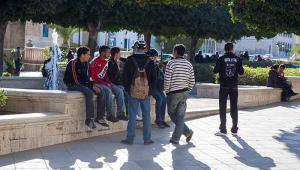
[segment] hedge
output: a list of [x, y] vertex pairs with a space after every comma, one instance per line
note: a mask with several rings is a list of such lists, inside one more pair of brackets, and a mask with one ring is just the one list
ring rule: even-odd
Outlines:
[[[267, 82], [268, 75], [269, 69], [268, 67], [260, 67], [254, 68], [246, 66], [244, 66], [245, 71], [244, 75], [239, 77], [239, 84], [242, 85], [262, 86], [266, 86]], [[218, 83], [217, 80], [217, 75], [213, 74], [213, 69], [214, 65], [212, 64], [195, 64], [194, 67], [195, 76], [196, 82], [207, 83]], [[285, 75], [288, 76], [300, 76], [300, 68], [287, 68], [285, 71]]]
[[5, 91], [1, 89], [0, 90], [0, 107], [2, 107], [6, 105], [6, 103], [7, 99], [8, 99], [6, 95], [6, 91]]

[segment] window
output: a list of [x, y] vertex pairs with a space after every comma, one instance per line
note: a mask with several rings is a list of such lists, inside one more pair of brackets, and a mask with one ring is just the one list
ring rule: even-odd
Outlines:
[[44, 37], [48, 37], [49, 35], [49, 28], [47, 24], [43, 24], [42, 31], [42, 36]]

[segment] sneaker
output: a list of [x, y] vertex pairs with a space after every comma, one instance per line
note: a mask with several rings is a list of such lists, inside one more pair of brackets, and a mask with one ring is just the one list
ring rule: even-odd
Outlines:
[[162, 122], [164, 126], [169, 128], [171, 126], [169, 124], [164, 121]]
[[122, 144], [131, 145], [133, 144], [133, 141], [128, 139], [123, 140], [121, 142]]
[[106, 120], [107, 118], [107, 121], [114, 122], [118, 122], [119, 121], [116, 117], [112, 116], [107, 116]]
[[95, 125], [93, 120], [92, 119], [88, 119], [86, 120], [85, 121], [85, 125], [91, 130], [96, 129], [96, 125]]
[[239, 135], [236, 133], [231, 132], [233, 133], [231, 133], [233, 137], [234, 135], [235, 137]]
[[109, 127], [109, 126], [105, 120], [105, 119], [102, 118], [102, 119], [95, 120], [95, 122], [105, 127]]
[[218, 136], [226, 136], [226, 133], [219, 132], [214, 135]]
[[128, 121], [127, 115], [126, 117], [123, 113], [123, 115], [119, 115], [117, 118], [117, 119], [125, 121]]
[[193, 132], [191, 129], [189, 133], [186, 137], [186, 142], [189, 143], [192, 138], [194, 132]]
[[172, 144], [177, 145], [179, 144], [179, 141], [175, 141], [171, 139], [170, 140], [169, 142]]
[[294, 96], [298, 95], [298, 93], [294, 93], [296, 92], [292, 93], [292, 96]]
[[146, 140], [145, 142], [144, 140], [144, 145], [149, 145], [154, 144], [154, 141], [150, 140]]
[[156, 122], [156, 125], [157, 127], [163, 129], [161, 128], [165, 128], [164, 124], [161, 122]]
[[142, 121], [142, 116], [141, 118], [138, 114], [136, 117], [136, 121]]

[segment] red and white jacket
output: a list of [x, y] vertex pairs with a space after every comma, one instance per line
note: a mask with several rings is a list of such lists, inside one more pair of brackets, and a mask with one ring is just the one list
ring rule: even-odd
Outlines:
[[99, 57], [95, 57], [91, 62], [90, 64], [90, 68], [91, 80], [92, 81], [98, 84], [102, 84], [107, 86], [110, 87], [112, 83], [110, 81], [108, 77], [108, 61], [106, 60], [104, 60]]

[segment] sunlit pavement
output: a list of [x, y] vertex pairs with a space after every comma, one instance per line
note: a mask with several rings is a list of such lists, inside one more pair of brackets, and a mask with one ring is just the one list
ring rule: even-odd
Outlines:
[[[223, 138], [213, 135], [218, 130], [219, 120], [219, 116], [212, 116], [186, 122], [195, 133], [191, 143], [187, 144], [183, 136], [179, 146], [174, 146], [168, 143], [171, 132], [174, 127], [164, 130], [153, 128], [152, 135], [155, 144], [148, 146], [143, 145], [141, 130], [138, 130], [134, 146], [128, 146], [121, 144], [120, 140], [124, 138], [126, 134], [122, 133], [92, 138], [69, 143], [2, 156], [0, 156], [0, 169], [103, 169], [107, 170], [112, 169], [136, 170], [143, 169], [150, 169], [154, 170], [165, 169], [187, 170], [214, 169], [218, 169], [222, 170], [233, 169], [239, 170], [246, 169], [300, 169], [300, 101], [258, 108], [240, 111], [239, 132], [239, 137], [235, 138], [229, 134]], [[227, 124], [230, 130], [231, 122], [229, 118]]]

